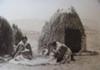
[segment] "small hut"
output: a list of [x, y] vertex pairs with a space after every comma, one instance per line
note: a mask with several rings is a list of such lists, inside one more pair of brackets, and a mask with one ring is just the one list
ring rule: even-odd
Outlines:
[[14, 23], [12, 27], [14, 40], [14, 45], [18, 45], [18, 43], [22, 40], [23, 34], [21, 31], [21, 29], [16, 25]]
[[5, 54], [11, 55], [13, 51], [13, 38], [12, 29], [7, 21], [8, 20], [3, 19], [5, 18], [0, 17], [0, 56], [2, 56], [7, 55]]
[[74, 8], [72, 7], [70, 12], [62, 11], [57, 11], [51, 18], [49, 22], [45, 22], [47, 23], [45, 24], [41, 33], [41, 35], [39, 39], [39, 48], [40, 52], [44, 47], [49, 47], [48, 44], [54, 41], [58, 41], [67, 45], [72, 51], [72, 52], [76, 53], [82, 50], [83, 51], [87, 50], [86, 49], [86, 37], [84, 28], [80, 19]]

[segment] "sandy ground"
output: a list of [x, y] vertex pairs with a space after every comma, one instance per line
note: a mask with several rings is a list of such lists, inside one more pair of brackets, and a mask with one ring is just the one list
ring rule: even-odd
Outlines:
[[[22, 65], [18, 65], [10, 63], [4, 63], [0, 64], [0, 70], [100, 70], [100, 60], [99, 62], [100, 58], [100, 55], [91, 56], [87, 55], [85, 56], [77, 56], [75, 57], [76, 61], [75, 62], [71, 62], [68, 64], [69, 63], [58, 65], [47, 65], [33, 66]], [[89, 31], [85, 32], [87, 33], [87, 46], [88, 50], [91, 50], [99, 52], [100, 50], [100, 42], [99, 44], [100, 40], [100, 32], [96, 31]], [[37, 45], [36, 41], [35, 40], [37, 40], [37, 36], [36, 38], [35, 36], [36, 39], [33, 41], [34, 42], [35, 42], [35, 46]], [[34, 46], [33, 50], [36, 50], [36, 47], [35, 48]], [[33, 44], [31, 39], [30, 41], [32, 44], [33, 46]], [[32, 38], [31, 36], [30, 39]]]

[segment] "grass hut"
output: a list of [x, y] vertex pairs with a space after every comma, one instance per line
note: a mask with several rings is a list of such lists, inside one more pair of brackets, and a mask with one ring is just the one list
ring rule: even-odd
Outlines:
[[7, 55], [5, 54], [11, 55], [13, 51], [13, 38], [12, 29], [7, 21], [8, 20], [3, 19], [5, 18], [0, 17], [0, 56], [2, 56]]
[[50, 21], [45, 24], [41, 33], [41, 35], [39, 39], [39, 48], [40, 52], [44, 47], [49, 47], [48, 44], [54, 41], [58, 41], [65, 44], [75, 53], [81, 51], [81, 50], [84, 51], [86, 50], [86, 37], [85, 33], [84, 28], [80, 19], [74, 8], [71, 8], [71, 12], [62, 11], [58, 10], [51, 18]]
[[13, 24], [12, 29], [13, 30], [14, 42], [15, 45], [19, 45], [17, 44], [22, 40], [23, 34], [20, 29], [19, 29], [17, 25]]

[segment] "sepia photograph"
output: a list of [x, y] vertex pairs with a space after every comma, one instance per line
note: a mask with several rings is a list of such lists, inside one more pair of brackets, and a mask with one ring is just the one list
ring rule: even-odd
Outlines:
[[100, 5], [100, 0], [0, 0], [0, 70], [100, 70], [100, 61], [99, 63], [100, 55]]

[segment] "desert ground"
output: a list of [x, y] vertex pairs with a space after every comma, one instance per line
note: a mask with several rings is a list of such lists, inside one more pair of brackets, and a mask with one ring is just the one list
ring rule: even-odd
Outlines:
[[[94, 56], [89, 55], [81, 56], [75, 56], [76, 61], [75, 62], [65, 63], [67, 64], [55, 65], [42, 65], [36, 66], [22, 65], [10, 63], [1, 63], [0, 66], [0, 70], [100, 70], [100, 64], [99, 59], [100, 61], [100, 56], [99, 54], [97, 55], [92, 55]], [[87, 48], [88, 50], [100, 52], [100, 42], [99, 44], [100, 40], [100, 31], [92, 30], [88, 29], [86, 30], [87, 40]], [[33, 31], [35, 32], [30, 31], [32, 32], [25, 32], [25, 33], [28, 37], [29, 38], [29, 42], [31, 43], [33, 51], [35, 52], [32, 53], [36, 54], [37, 52], [35, 51], [37, 48], [37, 43], [39, 36], [40, 33]]]

